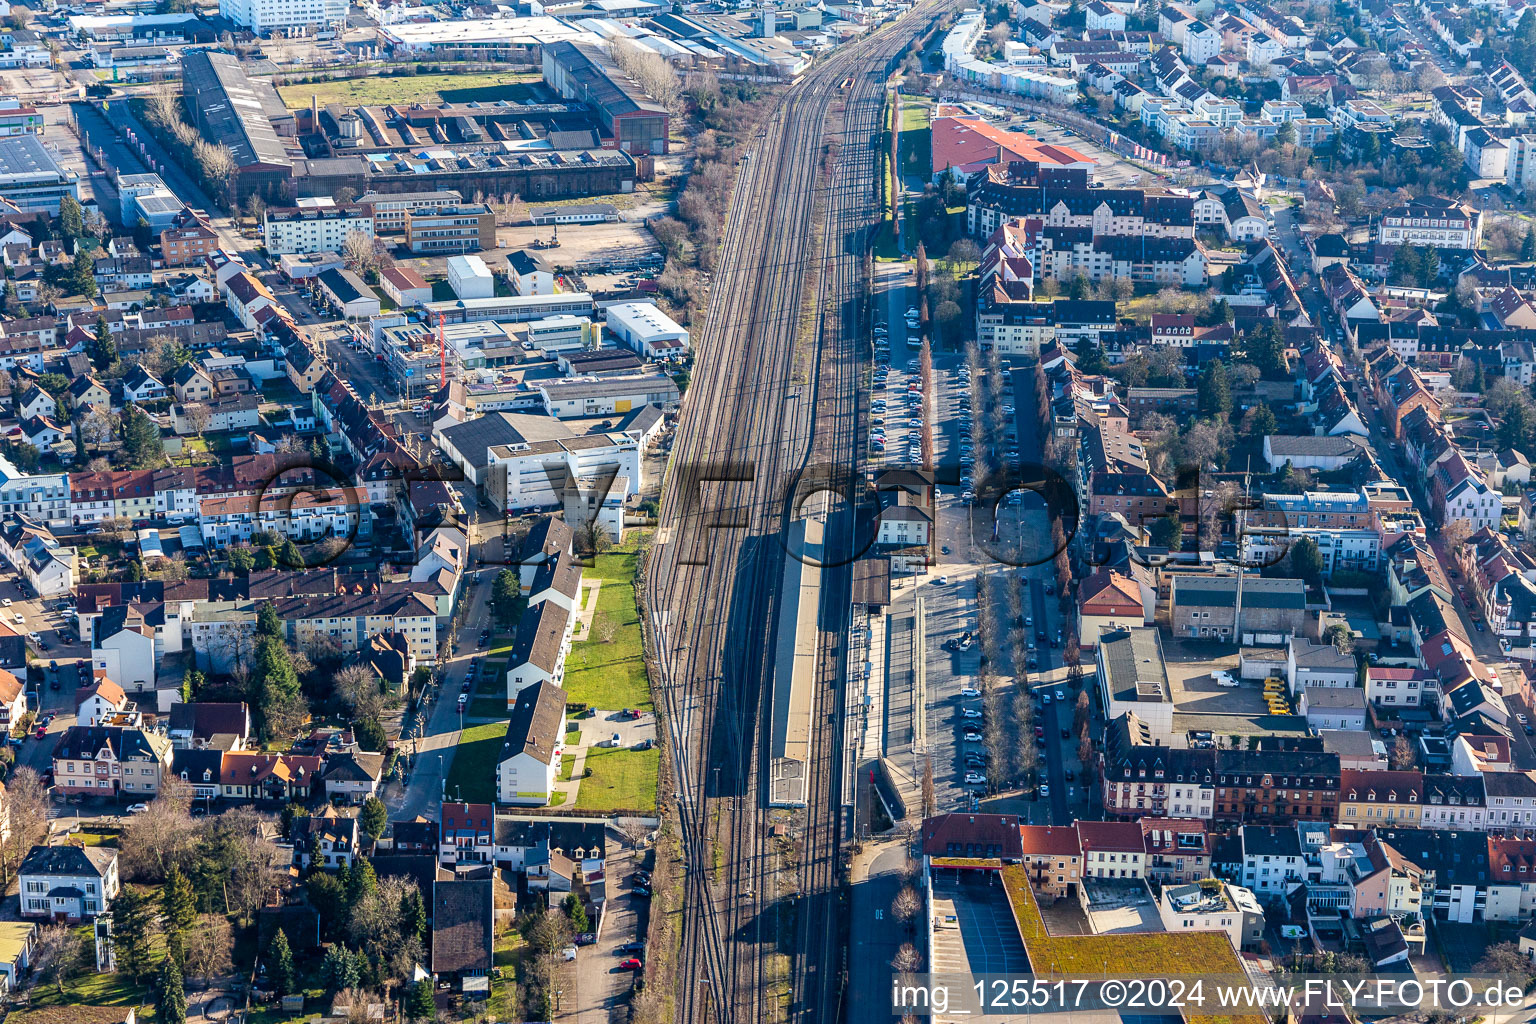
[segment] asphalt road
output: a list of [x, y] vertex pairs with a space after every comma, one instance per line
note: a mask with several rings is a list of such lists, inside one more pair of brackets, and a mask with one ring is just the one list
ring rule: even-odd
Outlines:
[[476, 648], [476, 640], [482, 628], [491, 627], [490, 599], [495, 573], [485, 569], [479, 582], [470, 583], [460, 600], [470, 609], [457, 636], [457, 650], [448, 664], [439, 698], [430, 708], [422, 735], [410, 740], [409, 751], [413, 761], [405, 790], [396, 791], [389, 803], [392, 819], [408, 820], [418, 815], [437, 821], [445, 782], [450, 770], [463, 725], [456, 699], [472, 659], [484, 653]]

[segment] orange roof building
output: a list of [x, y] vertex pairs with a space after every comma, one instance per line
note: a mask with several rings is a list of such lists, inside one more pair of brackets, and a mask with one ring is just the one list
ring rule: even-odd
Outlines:
[[1049, 167], [1079, 167], [1090, 170], [1097, 165], [1095, 160], [1069, 147], [1043, 142], [1029, 135], [1000, 128], [974, 116], [941, 116], [931, 122], [932, 171], [936, 177], [951, 168], [968, 175], [987, 165], [1026, 161]]

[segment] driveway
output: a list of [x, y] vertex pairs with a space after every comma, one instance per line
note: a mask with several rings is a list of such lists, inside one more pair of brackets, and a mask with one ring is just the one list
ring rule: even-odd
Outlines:
[[616, 832], [610, 829], [607, 834], [609, 854], [605, 863], [607, 903], [597, 942], [593, 945], [579, 948], [574, 962], [560, 964], [561, 1010], [556, 1019], [575, 1021], [579, 1024], [606, 1024], [624, 1018], [636, 974], [617, 968], [622, 959], [638, 954], [620, 952], [620, 947], [639, 939], [648, 923], [648, 900], [632, 895], [630, 877], [640, 865], [645, 851], [633, 852]]

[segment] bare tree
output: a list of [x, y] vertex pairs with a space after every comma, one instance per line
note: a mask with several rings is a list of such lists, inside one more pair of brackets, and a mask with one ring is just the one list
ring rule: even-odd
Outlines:
[[79, 934], [64, 923], [57, 923], [44, 926], [38, 934], [38, 940], [32, 955], [32, 963], [34, 984], [46, 982], [56, 985], [58, 993], [61, 997], [65, 994], [64, 983], [79, 964], [84, 945]]
[[621, 39], [613, 44], [611, 52], [616, 64], [648, 94], [656, 101], [670, 110], [677, 110], [682, 99], [681, 86], [676, 72], [668, 62], [658, 54], [645, 49], [630, 41]]
[[620, 834], [629, 842], [632, 849], [639, 849], [641, 844], [647, 840], [652, 830], [650, 826], [644, 822], [637, 819], [626, 819], [619, 827]]
[[159, 575], [164, 582], [183, 582], [189, 577], [189, 569], [186, 555], [180, 550], [160, 562]]
[[910, 974], [916, 972], [922, 965], [922, 956], [911, 942], [904, 942], [893, 958], [891, 965], [894, 970], [901, 974]]
[[910, 922], [919, 912], [922, 907], [921, 900], [913, 887], [909, 885], [899, 890], [892, 904], [892, 913], [895, 918], [905, 924]]
[[48, 800], [46, 788], [37, 772], [30, 767], [24, 766], [16, 769], [4, 791], [4, 809], [10, 825], [0, 846], [0, 878], [7, 883], [12, 873], [34, 844], [40, 841], [46, 832], [47, 826]]
[[112, 439], [117, 420], [108, 414], [94, 409], [84, 412], [77, 421], [82, 439], [88, 444], [102, 444]]
[[182, 405], [182, 417], [195, 434], [201, 439], [212, 423], [212, 414], [207, 404], [199, 402], [194, 402]]
[[144, 811], [129, 818], [124, 828], [122, 860], [124, 874], [139, 880], [154, 883], [162, 881], [172, 866], [185, 867], [198, 847], [198, 825], [189, 813], [192, 791], [190, 784], [168, 773], [162, 781], [160, 794], [149, 803]]
[[193, 154], [206, 184], [215, 194], [216, 198], [226, 207], [231, 207], [232, 187], [237, 166], [232, 151], [224, 144], [213, 145], [199, 138], [193, 145]]
[[203, 987], [209, 986], [214, 978], [229, 970], [232, 963], [233, 933], [226, 916], [215, 914], [203, 914], [184, 938], [187, 972], [201, 979]]
[[378, 676], [368, 667], [362, 664], [350, 664], [342, 667], [333, 675], [333, 694], [348, 709], [352, 722], [376, 717], [385, 705]]
[[377, 267], [377, 261], [373, 240], [360, 231], [350, 231], [345, 238], [341, 254], [349, 267], [361, 275]]

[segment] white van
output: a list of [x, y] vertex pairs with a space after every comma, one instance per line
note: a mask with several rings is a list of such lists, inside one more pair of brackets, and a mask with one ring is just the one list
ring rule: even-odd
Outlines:
[[1234, 688], [1239, 686], [1239, 682], [1231, 672], [1223, 670], [1219, 670], [1211, 673], [1212, 677], [1219, 686]]

